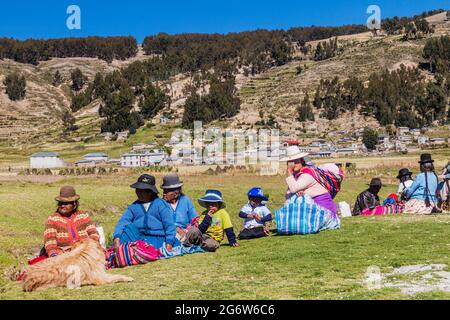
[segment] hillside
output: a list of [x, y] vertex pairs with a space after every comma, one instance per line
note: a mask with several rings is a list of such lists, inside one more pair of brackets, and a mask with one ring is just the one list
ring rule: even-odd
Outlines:
[[[376, 127], [378, 125], [375, 119], [363, 117], [357, 113], [344, 115], [332, 121], [320, 119], [317, 112], [315, 122], [301, 124], [296, 121], [296, 108], [307, 92], [311, 97], [321, 79], [330, 79], [337, 75], [343, 80], [354, 74], [364, 80], [369, 74], [382, 68], [395, 69], [401, 65], [416, 66], [423, 60], [421, 56], [426, 39], [405, 42], [400, 40], [400, 36], [383, 36], [373, 37], [371, 33], [338, 37], [339, 46], [343, 48], [342, 54], [330, 59], [318, 62], [302, 58], [298, 51], [295, 60], [283, 66], [273, 68], [257, 76], [249, 77], [239, 74], [236, 79], [241, 99], [241, 109], [238, 115], [227, 121], [214, 124], [226, 126], [244, 128], [254, 126], [260, 119], [260, 111], [266, 120], [270, 114], [280, 125], [282, 129], [292, 134], [299, 134], [305, 130], [322, 135], [332, 130], [342, 130], [350, 126], [355, 129], [369, 125]], [[78, 66], [91, 81], [96, 72], [108, 73], [137, 60], [147, 59], [141, 48], [137, 56], [126, 61], [114, 61], [110, 65], [102, 60], [91, 58], [55, 58], [35, 66], [18, 63], [10, 60], [0, 60], [0, 143], [11, 148], [15, 148], [21, 145], [25, 147], [41, 148], [66, 141], [85, 141], [89, 140], [102, 141], [98, 136], [100, 132], [100, 120], [98, 114], [99, 101], [96, 101], [74, 114], [77, 120], [78, 130], [68, 138], [61, 138], [62, 127], [60, 119], [61, 111], [70, 108], [70, 90], [68, 86], [71, 71]], [[185, 98], [181, 89], [190, 79], [184, 75], [179, 75], [164, 83], [172, 98], [171, 110], [164, 110], [160, 113], [171, 113], [174, 118], [174, 124], [179, 123], [182, 116]], [[24, 74], [27, 80], [27, 94], [25, 100], [18, 102], [11, 102], [5, 94], [3, 82], [4, 76], [16, 70]], [[450, 21], [445, 21], [445, 13], [426, 18], [437, 29], [433, 37], [450, 33]], [[51, 76], [58, 69], [66, 83], [56, 88], [51, 83]], [[296, 71], [297, 66], [306, 66], [306, 70], [297, 76]], [[309, 43], [314, 49], [318, 41]]]

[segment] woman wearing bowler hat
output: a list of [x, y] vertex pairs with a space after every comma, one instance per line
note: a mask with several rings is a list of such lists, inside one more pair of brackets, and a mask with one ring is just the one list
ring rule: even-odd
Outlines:
[[177, 232], [177, 236], [180, 240], [183, 239], [186, 233], [188, 225], [192, 222], [192, 220], [198, 217], [198, 215], [192, 202], [189, 197], [183, 194], [182, 189], [183, 183], [179, 177], [176, 173], [170, 173], [163, 177], [163, 184], [160, 186], [163, 190], [163, 199], [168, 203], [171, 210], [174, 216], [174, 219]]
[[114, 246], [117, 248], [120, 244], [140, 240], [142, 240], [152, 245], [156, 248], [160, 248], [165, 244], [167, 250], [171, 251], [172, 247], [180, 244], [176, 237], [176, 230], [173, 215], [167, 203], [162, 199], [158, 197], [158, 191], [155, 184], [155, 177], [147, 174], [143, 174], [138, 178], [137, 182], [129, 186], [135, 189], [136, 195], [138, 199], [127, 208], [118, 222], [113, 235], [114, 239]]
[[429, 214], [436, 210], [437, 202], [436, 192], [438, 185], [438, 178], [435, 172], [433, 163], [434, 161], [429, 153], [421, 155], [419, 163], [421, 173], [418, 174], [412, 185], [404, 190], [404, 194], [408, 200], [405, 204], [404, 213], [422, 214]]
[[99, 235], [95, 226], [87, 212], [79, 210], [79, 201], [80, 197], [72, 186], [63, 186], [60, 190], [60, 194], [55, 199], [58, 205], [56, 212], [47, 219], [44, 235], [44, 246], [46, 254], [50, 257], [55, 256], [69, 250], [74, 243], [78, 241], [89, 237], [99, 241]]

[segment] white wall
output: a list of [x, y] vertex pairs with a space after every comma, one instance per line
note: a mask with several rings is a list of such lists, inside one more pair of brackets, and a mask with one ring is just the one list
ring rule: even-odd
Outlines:
[[31, 157], [30, 160], [30, 166], [33, 170], [34, 168], [38, 169], [55, 168], [66, 166], [65, 165], [65, 164], [60, 158], [56, 157]]

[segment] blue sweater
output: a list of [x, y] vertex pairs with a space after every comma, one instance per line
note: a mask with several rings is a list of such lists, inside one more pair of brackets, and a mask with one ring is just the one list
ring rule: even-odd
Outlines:
[[421, 173], [417, 175], [413, 183], [409, 188], [405, 189], [404, 193], [408, 199], [416, 199], [424, 201], [426, 197], [428, 195], [430, 201], [435, 203], [437, 202], [436, 195], [435, 197], [438, 184], [438, 180], [436, 176], [433, 172], [427, 172], [427, 177], [429, 193], [427, 194], [425, 192], [426, 187], [425, 178], [425, 173]]
[[113, 235], [114, 238], [120, 238], [125, 227], [130, 224], [134, 224], [141, 234], [149, 236], [165, 237], [165, 242], [173, 245], [176, 240], [176, 230], [173, 213], [167, 202], [159, 198], [155, 198], [151, 203], [146, 213], [143, 204], [138, 201], [136, 201], [127, 208], [118, 222]]
[[168, 204], [173, 214], [174, 214], [175, 226], [181, 228], [186, 229], [187, 225], [196, 217], [198, 216], [193, 204], [188, 196], [183, 195], [179, 197], [177, 205], [175, 211], [170, 204]]

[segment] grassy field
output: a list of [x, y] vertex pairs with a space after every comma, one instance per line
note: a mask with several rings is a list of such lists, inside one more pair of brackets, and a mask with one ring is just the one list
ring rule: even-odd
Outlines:
[[[449, 253], [450, 215], [434, 216], [353, 217], [342, 219], [342, 229], [335, 231], [325, 231], [317, 235], [301, 236], [271, 236], [267, 238], [240, 242], [240, 247], [232, 248], [225, 244], [215, 253], [194, 254], [110, 272], [130, 275], [136, 280], [132, 283], [94, 287], [90, 286], [75, 290], [60, 288], [37, 293], [23, 293], [20, 284], [2, 277], [0, 281], [0, 299], [439, 299], [450, 299], [450, 292], [435, 291], [416, 295], [403, 295], [399, 289], [389, 288], [370, 290], [362, 283], [368, 266], [378, 266], [384, 274], [396, 267], [419, 264], [450, 264]], [[116, 222], [127, 205], [134, 200], [134, 191], [128, 187], [135, 180], [135, 176], [109, 176], [82, 178], [19, 177], [13, 181], [0, 180], [0, 272], [5, 272], [12, 266], [22, 263], [41, 247], [43, 228], [46, 218], [55, 208], [54, 198], [63, 184], [73, 184], [81, 196], [81, 208], [89, 211], [95, 221], [103, 226], [107, 234], [111, 234]], [[185, 193], [194, 199], [200, 197], [206, 189], [213, 187], [222, 190], [237, 233], [242, 226], [242, 220], [238, 216], [239, 209], [246, 201], [246, 190], [256, 185], [262, 186], [271, 198], [269, 206], [272, 210], [282, 205], [284, 189], [283, 176], [270, 177], [226, 174], [222, 176], [195, 175], [182, 177], [185, 182]], [[337, 200], [353, 203], [357, 193], [365, 188], [369, 177], [365, 175], [348, 177]], [[396, 189], [393, 180], [386, 179], [387, 186], [381, 190], [383, 197]], [[161, 176], [157, 176], [158, 186], [161, 182]]]

